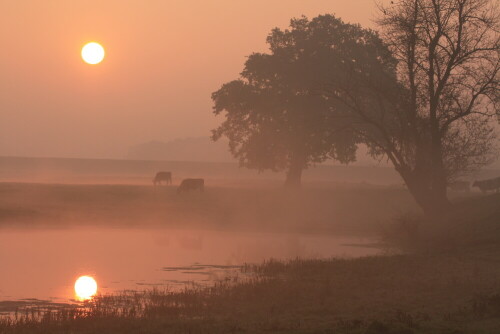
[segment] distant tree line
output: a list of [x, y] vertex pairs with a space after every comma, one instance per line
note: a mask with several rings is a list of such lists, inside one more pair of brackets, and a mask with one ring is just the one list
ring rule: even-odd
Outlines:
[[333, 15], [322, 15], [310, 20], [304, 17], [292, 20], [289, 29], [274, 28], [267, 38], [269, 53], [255, 53], [249, 56], [240, 78], [225, 84], [212, 95], [215, 115], [223, 114], [225, 118], [221, 125], [213, 131], [213, 140], [228, 137], [230, 150], [243, 166], [260, 170], [287, 171], [286, 184], [295, 187], [300, 185], [302, 171], [311, 165], [332, 159], [345, 163], [354, 162], [358, 144], [367, 144], [373, 157], [388, 159], [402, 178], [416, 201], [427, 215], [437, 215], [449, 206], [446, 184], [491, 162], [496, 154], [496, 139], [493, 124], [499, 112], [500, 92], [500, 14], [498, 2], [487, 0], [398, 0], [387, 6], [380, 5], [379, 32], [344, 22]]

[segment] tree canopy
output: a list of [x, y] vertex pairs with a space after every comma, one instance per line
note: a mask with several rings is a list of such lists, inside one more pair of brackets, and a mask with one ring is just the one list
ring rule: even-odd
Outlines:
[[225, 136], [229, 139], [230, 150], [243, 166], [260, 170], [270, 169], [276, 171], [287, 170], [287, 184], [298, 186], [302, 170], [313, 164], [322, 162], [330, 158], [346, 163], [354, 161], [356, 149], [356, 137], [350, 128], [341, 105], [333, 103], [319, 92], [319, 82], [321, 73], [331, 62], [331, 46], [341, 42], [348, 45], [351, 40], [357, 38], [359, 27], [346, 24], [332, 15], [318, 16], [310, 21], [304, 17], [292, 20], [288, 30], [274, 29], [268, 37], [269, 53], [255, 53], [249, 56], [240, 79], [225, 84], [212, 95], [215, 114], [225, 113], [225, 120], [217, 129], [213, 130], [213, 140]]

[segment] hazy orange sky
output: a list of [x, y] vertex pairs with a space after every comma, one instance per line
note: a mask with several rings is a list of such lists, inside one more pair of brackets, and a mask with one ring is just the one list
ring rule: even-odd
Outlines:
[[[253, 52], [266, 50], [265, 38], [273, 27], [286, 27], [290, 19], [303, 14], [310, 17], [326, 13], [334, 13], [349, 22], [356, 22], [372, 28], [376, 11], [373, 0], [137, 0], [32, 0], [0, 1], [0, 155], [119, 158], [125, 156], [129, 146], [153, 140], [166, 141], [177, 138], [209, 135], [209, 131], [221, 121], [213, 116], [210, 96], [222, 83], [237, 78], [247, 55]], [[88, 41], [98, 41], [105, 47], [107, 54], [102, 64], [92, 66], [84, 63], [80, 56], [81, 47]]]

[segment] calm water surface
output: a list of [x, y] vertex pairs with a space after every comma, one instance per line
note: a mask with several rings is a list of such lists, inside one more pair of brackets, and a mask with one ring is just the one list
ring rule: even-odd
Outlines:
[[13, 301], [33, 298], [62, 303], [69, 302], [75, 298], [73, 288], [74, 281], [81, 275], [91, 275], [97, 280], [100, 293], [110, 293], [126, 289], [138, 290], [154, 287], [179, 288], [189, 282], [196, 284], [207, 284], [223, 277], [243, 263], [257, 263], [270, 258], [280, 259], [342, 256], [353, 257], [375, 254], [379, 251], [374, 248], [354, 246], [369, 241], [356, 238], [341, 238], [330, 236], [265, 233], [253, 233], [188, 230], [154, 229], [141, 230], [129, 229], [79, 229], [62, 230], [0, 230], [0, 301]]

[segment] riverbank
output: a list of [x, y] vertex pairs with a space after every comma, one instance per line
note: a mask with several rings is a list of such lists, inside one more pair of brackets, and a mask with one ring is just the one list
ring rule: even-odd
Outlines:
[[241, 269], [255, 273], [254, 279], [238, 281], [222, 281], [209, 288], [187, 288], [183, 292], [153, 291], [98, 297], [84, 309], [65, 309], [46, 315], [28, 312], [24, 317], [20, 313], [17, 321], [0, 321], [0, 332], [5, 333], [233, 333], [405, 333], [496, 333], [500, 327], [500, 248], [488, 247], [465, 253], [459, 252], [429, 255], [403, 255], [370, 257], [355, 259], [272, 261]]

